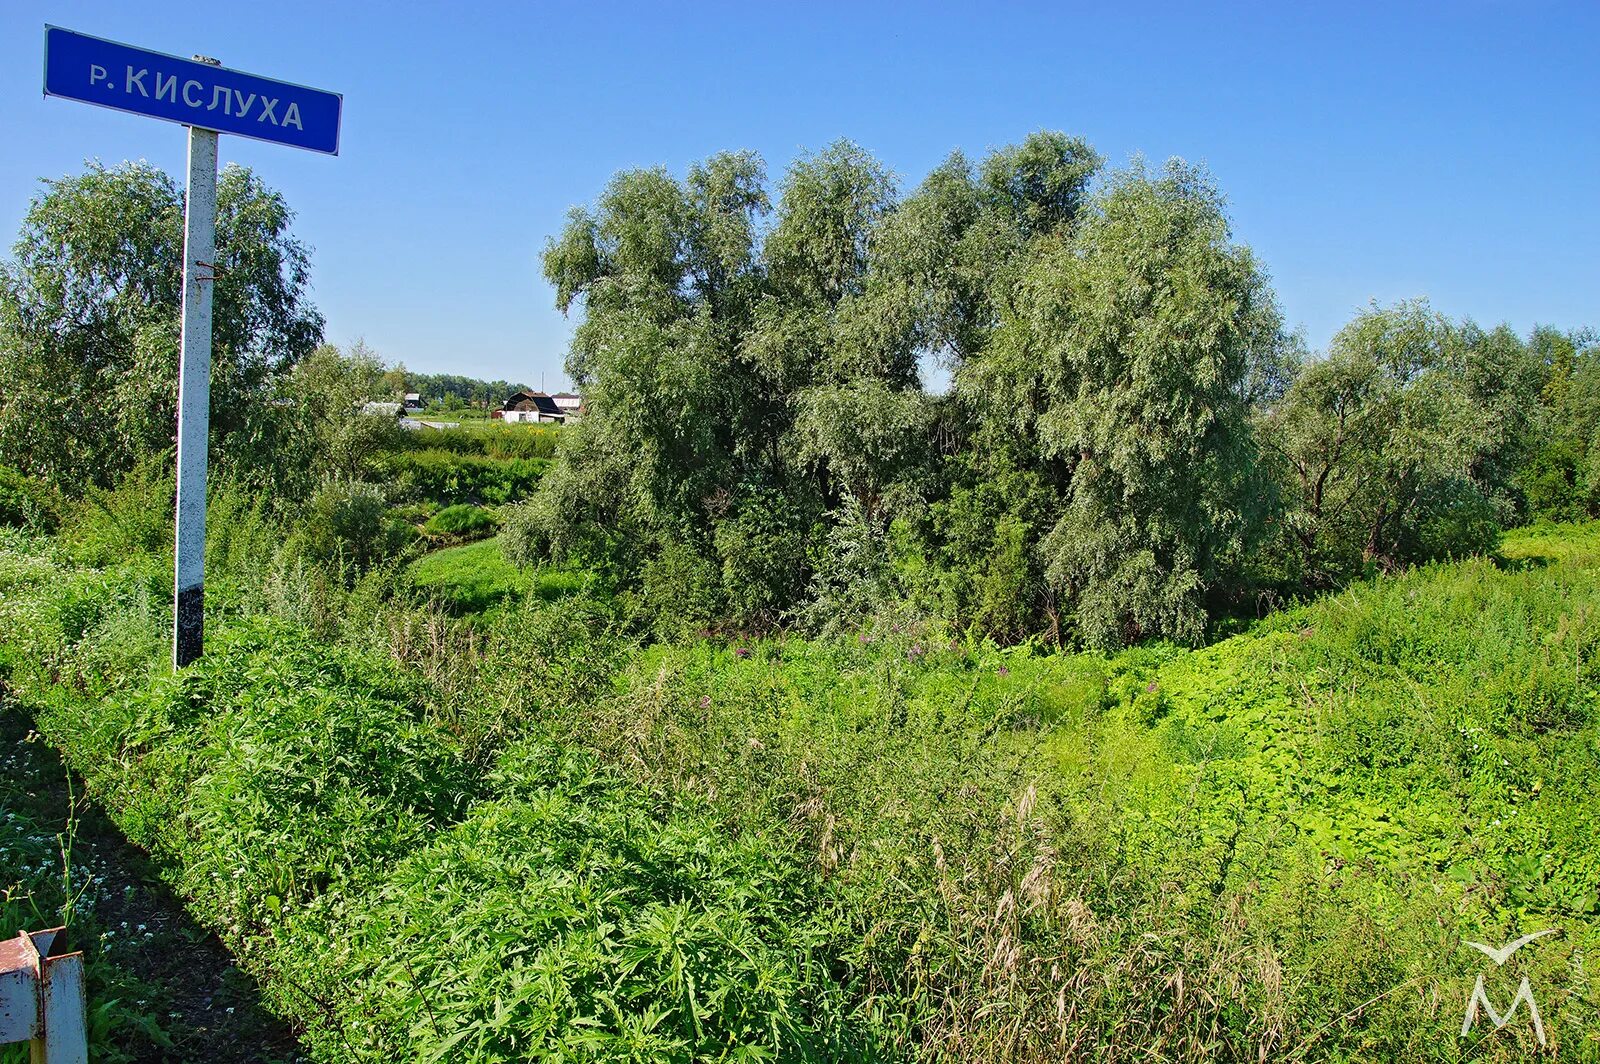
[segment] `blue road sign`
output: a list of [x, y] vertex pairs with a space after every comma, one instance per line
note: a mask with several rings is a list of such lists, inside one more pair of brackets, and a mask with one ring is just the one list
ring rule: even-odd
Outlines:
[[47, 25], [44, 93], [195, 127], [338, 155], [342, 95], [125, 45]]

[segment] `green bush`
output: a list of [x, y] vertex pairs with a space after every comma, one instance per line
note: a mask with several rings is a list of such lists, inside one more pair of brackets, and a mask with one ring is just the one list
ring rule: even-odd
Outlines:
[[374, 467], [379, 474], [389, 479], [396, 495], [437, 502], [443, 505], [468, 502], [500, 504], [528, 496], [536, 488], [548, 464], [545, 458], [518, 458], [502, 459], [436, 448], [421, 450], [405, 450], [386, 453], [375, 460]]
[[758, 627], [770, 626], [801, 600], [810, 578], [809, 559], [811, 517], [780, 491], [759, 485], [746, 485], [741, 489], [734, 514], [715, 528], [715, 547], [721, 559], [723, 590], [730, 614], [736, 625]]
[[175, 482], [169, 468], [171, 456], [141, 462], [113, 488], [90, 487], [68, 514], [61, 534], [76, 558], [89, 565], [111, 565], [134, 556], [170, 550], [175, 508]]
[[689, 638], [710, 628], [722, 614], [722, 589], [718, 566], [685, 543], [670, 541], [661, 545], [657, 553], [641, 570], [639, 590], [633, 601], [641, 622], [663, 639]]
[[300, 522], [297, 541], [302, 551], [316, 563], [339, 566], [354, 575], [365, 572], [381, 561], [392, 556], [417, 536], [415, 530], [391, 513], [381, 490], [375, 485], [341, 479], [327, 482], [310, 498]]
[[455, 504], [442, 509], [429, 518], [424, 526], [424, 532], [434, 536], [467, 536], [492, 530], [496, 524], [494, 516], [483, 508], [470, 504]]
[[401, 429], [395, 417], [375, 414], [358, 414], [339, 419], [328, 433], [324, 462], [333, 475], [348, 478], [359, 478], [367, 465], [383, 454], [400, 448], [407, 444], [412, 434]]
[[0, 527], [24, 528], [45, 532], [53, 531], [58, 521], [57, 506], [47, 486], [30, 479], [11, 467], [0, 463]]

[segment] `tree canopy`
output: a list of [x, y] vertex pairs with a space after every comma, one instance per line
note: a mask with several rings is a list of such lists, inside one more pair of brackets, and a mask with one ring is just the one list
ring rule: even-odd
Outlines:
[[[1196, 643], [1228, 612], [1424, 560], [1492, 549], [1499, 530], [1516, 521], [1600, 517], [1600, 346], [1594, 333], [1537, 327], [1530, 336], [1445, 318], [1420, 300], [1364, 309], [1316, 356], [1285, 329], [1263, 264], [1233, 235], [1223, 194], [1203, 169], [1178, 161], [1111, 168], [1082, 138], [1044, 131], [975, 160], [954, 152], [912, 189], [848, 140], [799, 158], [774, 182], [754, 152], [718, 153], [677, 176], [659, 168], [622, 171], [545, 246], [542, 264], [561, 310], [578, 318], [566, 369], [586, 400], [535, 495], [506, 513], [501, 542], [514, 562], [576, 561], [663, 637], [711, 629], [838, 628], [930, 618], [1007, 643], [1036, 637], [1107, 648], [1154, 637]], [[184, 206], [173, 180], [147, 164], [123, 164], [45, 183], [0, 274], [0, 443], [7, 521], [35, 520], [49, 499], [112, 485], [172, 446]], [[358, 417], [363, 401], [417, 390], [443, 406], [495, 404], [520, 385], [389, 367], [360, 342], [345, 352], [320, 344], [323, 320], [308, 300], [309, 252], [291, 233], [292, 211], [249, 171], [230, 166], [220, 179], [212, 443], [219, 470], [362, 528], [362, 566], [379, 557], [397, 526], [370, 474], [376, 452], [401, 447], [392, 419]]]
[[[146, 163], [127, 163], [110, 169], [94, 163], [81, 175], [49, 181], [28, 212], [11, 261], [0, 266], [0, 444], [9, 462], [68, 491], [113, 482], [143, 455], [170, 447], [176, 418], [176, 375], [182, 278], [183, 198], [170, 176]], [[323, 318], [309, 302], [309, 252], [290, 232], [292, 213], [283, 198], [243, 167], [227, 166], [218, 183], [217, 264], [213, 309], [212, 421], [214, 445], [222, 461], [270, 446], [266, 396], [271, 384], [322, 342]]]
[[[1540, 329], [1531, 339], [1445, 320], [1419, 301], [1369, 309], [1342, 331], [1325, 357], [1309, 357], [1285, 329], [1263, 266], [1232, 234], [1223, 196], [1204, 170], [1181, 162], [1110, 170], [1082, 139], [1044, 131], [973, 162], [956, 152], [909, 192], [868, 153], [846, 141], [797, 160], [769, 192], [764, 164], [750, 152], [714, 155], [679, 179], [660, 169], [620, 172], [592, 208], [576, 209], [543, 258], [560, 309], [580, 317], [567, 368], [584, 390], [589, 416], [569, 431], [545, 488], [509, 525], [509, 551], [519, 561], [573, 556], [604, 571], [663, 626], [761, 626], [921, 609], [1009, 641], [1036, 633], [1106, 647], [1148, 637], [1198, 641], [1218, 614], [1258, 593], [1330, 586], [1376, 567], [1487, 548], [1502, 525], [1528, 516], [1595, 513], [1594, 340]], [[953, 382], [947, 394], [928, 393], [920, 375], [938, 364]]]

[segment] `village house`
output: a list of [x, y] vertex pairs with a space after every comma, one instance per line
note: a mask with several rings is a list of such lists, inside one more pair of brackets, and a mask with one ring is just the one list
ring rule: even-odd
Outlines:
[[501, 417], [505, 422], [546, 423], [561, 424], [567, 419], [567, 414], [552, 396], [541, 391], [520, 391], [507, 398], [502, 408]]

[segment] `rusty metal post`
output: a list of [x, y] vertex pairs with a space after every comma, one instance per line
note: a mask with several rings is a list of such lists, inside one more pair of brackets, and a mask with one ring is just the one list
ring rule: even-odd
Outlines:
[[14, 938], [0, 943], [0, 1044], [29, 1041], [31, 1064], [88, 1064], [83, 953], [52, 954], [52, 946], [63, 927], [37, 932], [21, 932]]

